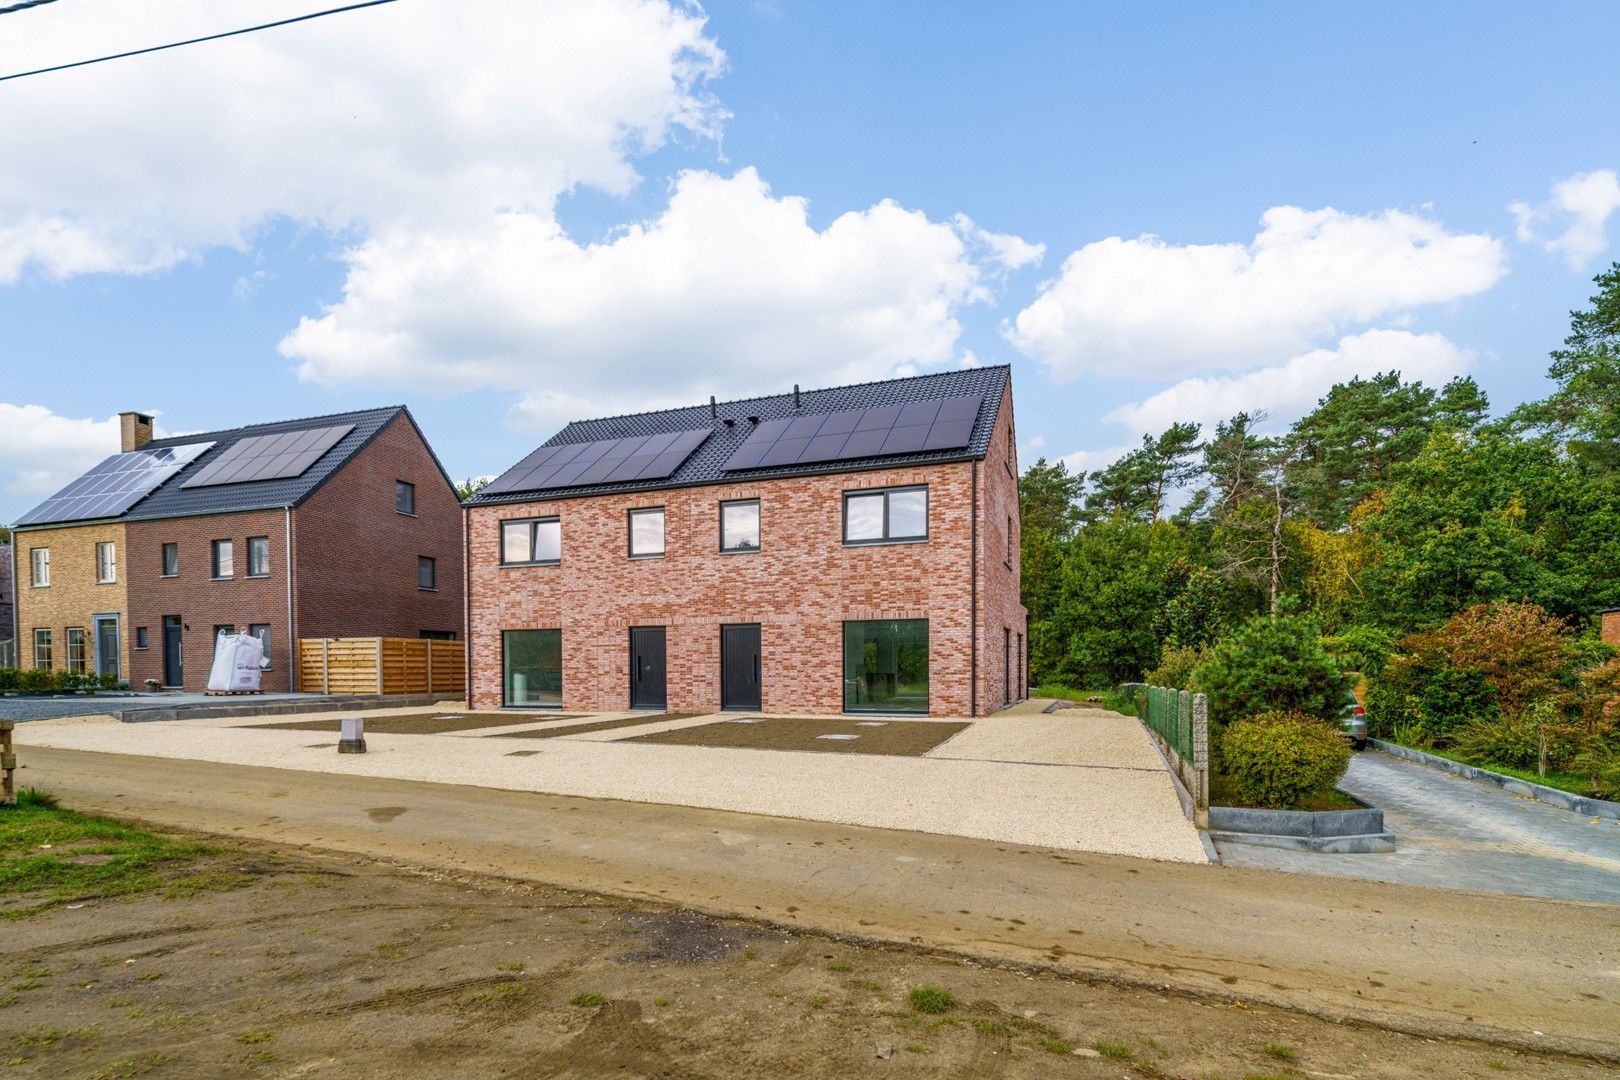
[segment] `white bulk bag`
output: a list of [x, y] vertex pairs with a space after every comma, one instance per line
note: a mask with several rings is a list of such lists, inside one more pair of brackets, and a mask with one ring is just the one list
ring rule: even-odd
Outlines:
[[228, 634], [223, 632], [217, 635], [215, 653], [208, 683], [209, 691], [259, 691], [263, 655], [261, 643], [255, 636], [243, 634]]

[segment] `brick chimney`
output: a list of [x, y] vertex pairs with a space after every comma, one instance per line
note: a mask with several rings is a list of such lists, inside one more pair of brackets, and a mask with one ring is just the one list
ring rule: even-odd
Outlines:
[[128, 452], [139, 449], [151, 441], [153, 437], [153, 419], [151, 415], [130, 411], [120, 413], [121, 452]]

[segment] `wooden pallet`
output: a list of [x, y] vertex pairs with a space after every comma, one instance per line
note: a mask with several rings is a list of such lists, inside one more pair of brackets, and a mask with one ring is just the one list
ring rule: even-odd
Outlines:
[[206, 696], [248, 696], [261, 695], [263, 690], [228, 690], [224, 691], [206, 690], [204, 692]]

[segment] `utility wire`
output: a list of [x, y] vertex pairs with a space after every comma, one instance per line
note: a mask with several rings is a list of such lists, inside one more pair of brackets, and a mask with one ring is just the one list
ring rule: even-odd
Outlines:
[[0, 15], [9, 14], [53, 2], [56, 0], [15, 0], [17, 1], [0, 8]]
[[[35, 70], [0, 76], [0, 82], [74, 68], [186, 46], [288, 25], [322, 17], [395, 2], [397, 0], [366, 0], [361, 2], [268, 23], [176, 42], [139, 49]], [[28, 4], [48, 2], [52, 0], [25, 0]]]

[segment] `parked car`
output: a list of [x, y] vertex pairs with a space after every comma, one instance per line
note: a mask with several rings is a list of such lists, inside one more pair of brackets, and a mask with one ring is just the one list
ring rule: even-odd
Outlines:
[[1341, 722], [1345, 735], [1350, 741], [1354, 751], [1362, 751], [1367, 747], [1368, 727], [1365, 708], [1360, 702], [1353, 691], [1346, 691], [1346, 698], [1341, 714]]

